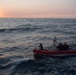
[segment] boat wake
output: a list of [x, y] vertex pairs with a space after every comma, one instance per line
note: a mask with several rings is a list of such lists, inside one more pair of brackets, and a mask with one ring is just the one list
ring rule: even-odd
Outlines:
[[[0, 66], [0, 71], [1, 69], [0, 75], [28, 75], [26, 74], [31, 75], [46, 75], [44, 74], [51, 75], [49, 74], [54, 75], [58, 75], [62, 74], [65, 75], [63, 74], [67, 75], [65, 74], [69, 75], [70, 74], [75, 75], [76, 73], [76, 62], [73, 62], [73, 61], [72, 57], [70, 61], [70, 58], [69, 61], [66, 62], [66, 60], [69, 60], [67, 59], [54, 59], [50, 58], [50, 60], [36, 60], [32, 59], [34, 60], [28, 58], [24, 58], [22, 59], [18, 59], [12, 62], [11, 62], [8, 64], [4, 66]], [[72, 64], [73, 63], [75, 64]]]

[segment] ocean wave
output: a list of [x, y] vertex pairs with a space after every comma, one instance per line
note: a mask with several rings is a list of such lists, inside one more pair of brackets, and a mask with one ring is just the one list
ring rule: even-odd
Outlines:
[[[67, 42], [70, 46], [71, 44], [72, 49], [75, 49], [76, 51], [76, 41], [75, 43], [76, 37], [76, 19], [75, 20], [67, 19], [14, 19], [6, 20], [8, 19], [3, 19], [1, 22], [3, 23], [0, 26], [0, 58], [0, 75], [76, 75], [76, 57], [72, 57], [75, 58], [74, 60], [70, 58], [61, 59], [57, 58], [52, 59], [51, 57], [50, 61], [48, 57], [48, 59], [40, 60], [34, 60], [32, 51], [34, 47], [38, 47], [39, 43], [43, 43], [44, 48], [49, 48], [49, 49], [53, 48], [52, 45], [52, 41], [54, 36], [56, 36], [58, 41], [61, 42]], [[32, 57], [33, 59], [31, 59]], [[1, 29], [2, 28], [4, 29]]]
[[42, 28], [36, 27], [28, 27], [26, 28], [16, 28], [4, 29], [0, 29], [1, 34], [2, 32], [6, 32], [7, 34], [7, 32], [10, 33], [14, 31], [20, 32], [27, 31], [34, 31]]

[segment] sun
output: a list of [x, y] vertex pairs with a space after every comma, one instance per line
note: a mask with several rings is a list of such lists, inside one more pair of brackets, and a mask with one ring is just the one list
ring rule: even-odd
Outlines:
[[0, 18], [2, 18], [4, 16], [2, 12], [0, 12]]
[[0, 18], [1, 18], [5, 17], [5, 13], [1, 8], [0, 10]]

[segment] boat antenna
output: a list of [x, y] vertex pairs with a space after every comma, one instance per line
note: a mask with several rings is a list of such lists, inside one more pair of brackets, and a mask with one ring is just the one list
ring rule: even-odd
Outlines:
[[53, 43], [53, 44], [55, 47], [57, 43], [57, 39], [56, 36], [54, 36]]

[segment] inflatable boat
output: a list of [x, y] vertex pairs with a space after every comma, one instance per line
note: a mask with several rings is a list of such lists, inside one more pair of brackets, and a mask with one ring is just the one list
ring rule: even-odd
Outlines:
[[33, 48], [33, 52], [35, 56], [44, 56], [42, 55], [51, 56], [69, 56], [76, 55], [76, 50], [45, 50], [47, 49], [43, 50], [40, 50], [35, 48], [34, 50]]

